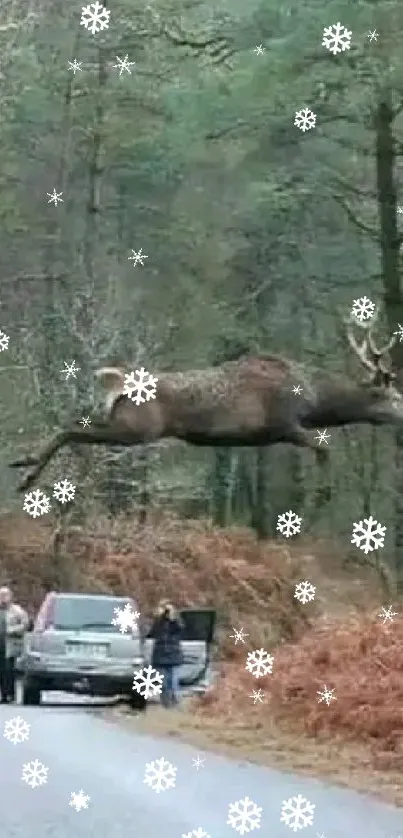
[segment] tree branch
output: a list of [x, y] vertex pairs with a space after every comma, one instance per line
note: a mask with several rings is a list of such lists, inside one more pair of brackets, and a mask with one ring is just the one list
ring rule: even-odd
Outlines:
[[356, 216], [354, 212], [347, 202], [340, 196], [332, 194], [332, 197], [345, 211], [348, 217], [355, 225], [359, 229], [369, 235], [371, 239], [375, 241], [380, 242], [380, 237], [378, 233], [364, 222]]

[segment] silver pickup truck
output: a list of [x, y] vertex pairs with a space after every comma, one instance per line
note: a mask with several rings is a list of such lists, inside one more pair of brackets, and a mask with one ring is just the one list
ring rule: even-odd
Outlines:
[[[81, 594], [50, 592], [46, 597], [24, 640], [24, 649], [17, 666], [22, 678], [22, 699], [24, 704], [35, 705], [40, 704], [42, 690], [56, 690], [101, 696], [123, 695], [128, 698], [132, 707], [142, 710], [146, 703], [144, 698], [132, 689], [134, 671], [151, 662], [153, 642], [140, 619], [135, 629], [123, 632], [111, 622], [115, 614], [129, 605], [133, 612], [140, 611], [132, 598], [97, 594]], [[185, 626], [183, 641], [184, 662], [180, 672], [180, 682], [184, 687], [204, 683], [209, 667], [217, 615], [213, 609], [188, 608], [179, 611]]]

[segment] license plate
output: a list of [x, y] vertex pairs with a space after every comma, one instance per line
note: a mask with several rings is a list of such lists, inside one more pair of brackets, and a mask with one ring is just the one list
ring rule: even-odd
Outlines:
[[79, 658], [84, 658], [88, 659], [93, 658], [102, 659], [107, 657], [107, 645], [85, 644], [72, 644], [70, 645], [66, 645], [66, 654], [68, 657]]

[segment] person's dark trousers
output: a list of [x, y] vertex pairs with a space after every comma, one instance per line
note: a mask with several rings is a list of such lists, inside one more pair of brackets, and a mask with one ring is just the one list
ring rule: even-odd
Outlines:
[[1, 699], [2, 703], [11, 702], [15, 701], [16, 697], [15, 692], [15, 657], [4, 657], [0, 662], [0, 685]]
[[179, 666], [161, 666], [157, 668], [160, 673], [164, 675], [161, 696], [161, 704], [165, 707], [169, 707], [177, 705], [179, 702]]

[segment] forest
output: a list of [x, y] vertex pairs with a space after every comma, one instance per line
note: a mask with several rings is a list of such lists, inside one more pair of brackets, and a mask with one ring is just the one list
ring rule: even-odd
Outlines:
[[[105, 6], [110, 13], [108, 25], [95, 33], [82, 23], [82, 5], [54, 0], [5, 0], [0, 9], [0, 173], [2, 246], [0, 254], [0, 329], [9, 339], [0, 356], [1, 463], [0, 478], [0, 570], [32, 607], [49, 587], [120, 589], [142, 583], [148, 605], [158, 590], [196, 602], [210, 600], [221, 607], [223, 628], [242, 618], [253, 621], [251, 639], [296, 644], [302, 630], [318, 631], [327, 649], [331, 636], [316, 619], [356, 607], [368, 622], [371, 609], [400, 602], [403, 591], [403, 432], [391, 427], [354, 426], [330, 429], [328, 465], [318, 470], [312, 451], [288, 446], [197, 449], [172, 440], [130, 448], [88, 446], [59, 453], [37, 485], [51, 497], [53, 482], [66, 478], [76, 486], [75, 501], [62, 506], [52, 499], [51, 513], [37, 522], [27, 516], [9, 461], [32, 450], [70, 420], [92, 415], [98, 398], [94, 369], [118, 361], [129, 371], [143, 366], [152, 373], [205, 368], [244, 353], [270, 352], [359, 381], [362, 373], [344, 335], [343, 319], [357, 299], [368, 297], [379, 311], [378, 334], [381, 341], [403, 333], [403, 60], [401, 46], [403, 7], [397, 0], [316, 1], [168, 0], [118, 0]], [[375, 657], [360, 661], [371, 679], [380, 647], [390, 642], [389, 671], [374, 687], [394, 697], [384, 727], [391, 762], [401, 771], [402, 752], [387, 731], [395, 730], [402, 698], [401, 619], [387, 636], [354, 623], [350, 639], [366, 636]], [[326, 727], [376, 739], [377, 716], [367, 731], [369, 691], [363, 703], [357, 688], [344, 719], [320, 705], [308, 720], [299, 691], [294, 714], [307, 734]], [[286, 586], [303, 576], [315, 583], [315, 562], [329, 594], [308, 617]], [[386, 528], [385, 546], [366, 555], [351, 543], [353, 523], [371, 515]], [[293, 646], [301, 673], [284, 663], [279, 702], [288, 707], [296, 682], [308, 672], [303, 647]], [[339, 23], [351, 34], [351, 42], [337, 53], [322, 43], [324, 28]], [[301, 534], [287, 540], [277, 531], [278, 516], [291, 509], [303, 519]], [[390, 353], [398, 389], [403, 393], [403, 340], [397, 339]], [[344, 633], [332, 676], [341, 671], [347, 641]], [[302, 131], [296, 115], [307, 108], [315, 117]], [[313, 677], [322, 685], [323, 668], [320, 662]], [[78, 374], [66, 375], [65, 368], [74, 361]]]

